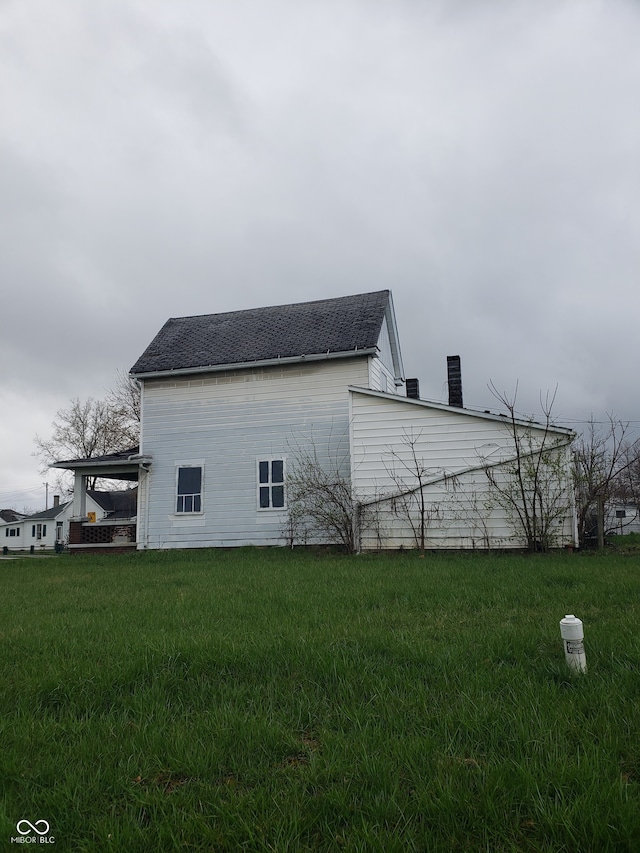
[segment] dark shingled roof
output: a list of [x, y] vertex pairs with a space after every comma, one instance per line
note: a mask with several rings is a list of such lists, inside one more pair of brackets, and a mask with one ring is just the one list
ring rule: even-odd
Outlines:
[[389, 300], [389, 290], [309, 302], [216, 314], [169, 319], [132, 368], [132, 374], [174, 371], [267, 361], [280, 358], [287, 359], [330, 353], [351, 353], [376, 346]]
[[0, 511], [0, 520], [4, 522], [11, 523], [18, 522], [26, 517], [24, 513], [20, 513], [14, 510], [10, 509], [4, 509]]
[[111, 463], [128, 462], [131, 456], [136, 456], [139, 452], [139, 446], [134, 446], [130, 448], [112, 453], [93, 457], [82, 457], [77, 459], [67, 460], [61, 460], [55, 463], [52, 467], [60, 467], [69, 464], [82, 462], [101, 463]]
[[28, 516], [23, 520], [29, 522], [39, 520], [48, 520], [55, 519], [68, 505], [70, 501], [58, 505]]
[[127, 519], [136, 515], [137, 509], [137, 488], [133, 488], [122, 491], [113, 491], [107, 492], [92, 490], [87, 490], [87, 494], [107, 513], [107, 517], [111, 519]]

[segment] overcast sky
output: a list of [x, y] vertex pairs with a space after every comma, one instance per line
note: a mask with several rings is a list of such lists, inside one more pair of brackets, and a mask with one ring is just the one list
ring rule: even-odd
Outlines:
[[446, 400], [446, 355], [461, 355], [465, 405], [496, 409], [486, 383], [510, 392], [519, 383], [518, 409], [535, 413], [540, 393], [558, 386], [555, 414], [567, 426], [611, 412], [640, 426], [638, 377], [640, 287], [640, 4], [634, 0], [262, 0], [0, 0], [0, 272], [2, 285], [0, 357], [0, 507], [44, 507], [44, 479], [33, 456], [35, 433], [48, 437], [55, 412], [75, 397], [102, 397], [119, 370], [128, 370], [167, 318], [323, 298], [388, 288], [393, 292], [406, 375], [419, 377], [423, 398]]

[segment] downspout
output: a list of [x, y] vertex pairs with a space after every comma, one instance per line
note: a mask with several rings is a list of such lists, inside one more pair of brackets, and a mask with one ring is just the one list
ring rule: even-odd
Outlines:
[[354, 500], [353, 506], [352, 525], [352, 532], [354, 548], [354, 554], [361, 554], [361, 516], [362, 504]]

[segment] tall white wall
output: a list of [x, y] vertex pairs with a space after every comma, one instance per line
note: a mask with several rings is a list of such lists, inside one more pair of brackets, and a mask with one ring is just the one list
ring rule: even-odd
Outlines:
[[[153, 455], [153, 465], [139, 496], [139, 539], [142, 547], [156, 548], [226, 546], [249, 544], [283, 544], [286, 511], [257, 509], [256, 459], [283, 458], [291, 464], [297, 449], [313, 443], [319, 455], [341, 459], [346, 474], [350, 473], [348, 385], [369, 385], [369, 362], [366, 356], [301, 364], [221, 372], [168, 379], [145, 379], [143, 386], [143, 429], [141, 452]], [[204, 467], [202, 514], [176, 514], [176, 467], [182, 464], [198, 464]]]

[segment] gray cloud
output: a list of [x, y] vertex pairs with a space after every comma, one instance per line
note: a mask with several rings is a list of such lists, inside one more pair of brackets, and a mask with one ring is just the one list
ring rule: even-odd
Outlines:
[[640, 117], [634, 106], [640, 80], [640, 11], [634, 2], [490, 2], [392, 3], [388, 0], [315, 3], [273, 2], [92, 2], [3, 4], [0, 34], [0, 93], [4, 111], [0, 147], [0, 269], [3, 284], [2, 365], [3, 429], [0, 496], [38, 477], [28, 440], [73, 396], [101, 396], [119, 368], [128, 368], [167, 317], [227, 310], [390, 287], [393, 291], [407, 372], [420, 377], [423, 395], [443, 399], [446, 354], [461, 353], [466, 403], [491, 407], [487, 381], [509, 390], [518, 379], [523, 412], [537, 408], [539, 391], [558, 386], [557, 413], [576, 420], [610, 411], [638, 420], [631, 396], [638, 354], [637, 334], [640, 202]]

